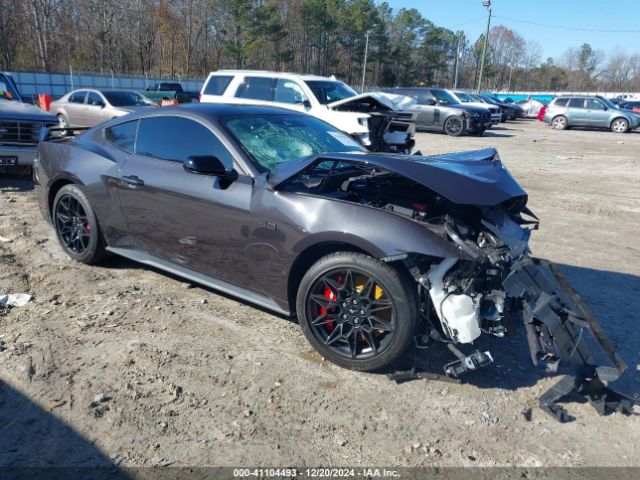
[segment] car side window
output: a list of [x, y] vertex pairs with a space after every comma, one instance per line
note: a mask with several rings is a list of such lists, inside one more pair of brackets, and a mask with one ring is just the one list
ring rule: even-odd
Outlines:
[[584, 99], [580, 98], [571, 98], [568, 103], [568, 107], [573, 108], [584, 108]]
[[218, 96], [223, 95], [226, 89], [233, 78], [232, 76], [225, 76], [215, 75], [210, 77], [204, 89], [203, 94], [208, 95], [214, 95]]
[[162, 116], [141, 119], [137, 134], [137, 139], [135, 143], [135, 154], [175, 162], [184, 163], [189, 156], [210, 155], [218, 157], [225, 166], [229, 169], [233, 168], [233, 157], [225, 146], [214, 133], [202, 124], [194, 120], [176, 116]]
[[138, 120], [134, 120], [109, 127], [104, 129], [104, 136], [106, 140], [129, 153], [134, 153], [134, 149], [138, 124]]
[[84, 103], [84, 100], [87, 92], [85, 91], [80, 91], [73, 93], [69, 98], [69, 102], [72, 103], [76, 103], [80, 104]]
[[87, 104], [93, 106], [103, 106], [106, 104], [105, 103], [101, 96], [95, 92], [89, 92], [87, 99]]
[[284, 79], [278, 79], [276, 83], [274, 95], [274, 101], [284, 103], [294, 104], [301, 103], [306, 98], [300, 86], [292, 80]]
[[599, 101], [595, 99], [587, 99], [586, 103], [586, 107], [587, 109], [598, 110], [604, 110], [604, 105]]
[[257, 100], [270, 101], [274, 101], [274, 94], [276, 79], [265, 77], [246, 77], [238, 89], [235, 96], [239, 98], [244, 98]]
[[553, 104], [554, 106], [558, 106], [563, 107], [567, 105], [568, 101], [568, 99], [566, 98], [559, 98], [558, 100], [557, 98]]
[[431, 101], [435, 101], [435, 98], [429, 92], [425, 91], [419, 91], [416, 96], [417, 103], [420, 105], [429, 105], [430, 100]]

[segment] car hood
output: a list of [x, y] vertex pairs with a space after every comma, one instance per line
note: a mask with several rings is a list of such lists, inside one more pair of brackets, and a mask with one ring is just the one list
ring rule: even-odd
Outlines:
[[527, 195], [504, 166], [494, 148], [432, 156], [385, 154], [374, 154], [362, 152], [346, 153], [328, 153], [305, 157], [279, 165], [269, 175], [269, 183], [272, 188], [276, 188], [317, 161], [329, 159], [347, 162], [362, 163], [379, 167], [386, 170], [400, 174], [425, 186], [454, 203], [464, 205], [493, 206], [508, 200], [519, 197], [526, 199]]
[[475, 108], [475, 111], [484, 112], [491, 109], [489, 108], [493, 106], [491, 105], [480, 102], [465, 102], [459, 104], [462, 105], [471, 107]]
[[53, 115], [33, 105], [16, 101], [0, 99], [0, 118], [20, 120], [40, 121], [47, 122], [57, 122], [57, 118]]
[[456, 108], [470, 112], [482, 113], [486, 113], [490, 106], [489, 105], [476, 103], [462, 103], [447, 105], [453, 108]]
[[365, 99], [371, 99], [390, 110], [404, 110], [416, 103], [416, 99], [402, 95], [379, 92], [368, 92], [340, 100], [327, 104], [327, 108], [334, 109], [337, 107], [345, 106], [351, 103], [356, 103]]

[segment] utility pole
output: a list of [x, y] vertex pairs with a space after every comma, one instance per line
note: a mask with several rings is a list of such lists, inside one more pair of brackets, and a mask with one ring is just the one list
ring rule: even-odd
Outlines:
[[363, 67], [362, 80], [361, 89], [361, 93], [364, 93], [365, 80], [366, 76], [367, 60], [368, 49], [369, 37], [369, 31], [367, 31], [366, 34], [366, 39], [364, 55]]
[[462, 54], [460, 50], [461, 43], [463, 36], [462, 31], [458, 36], [457, 49], [456, 54], [455, 67], [454, 84], [453, 89], [457, 89], [458, 82], [459, 68], [459, 64]]
[[486, 53], [490, 28], [491, 19], [492, 15], [491, 0], [483, 0], [483, 6], [488, 9], [488, 17], [487, 26], [482, 55], [481, 64], [479, 75], [477, 88], [477, 92], [480, 93], [482, 84], [482, 80]]
[[512, 76], [514, 68], [514, 58], [515, 52], [512, 52], [511, 59], [511, 65], [509, 79], [508, 88], [508, 92], [511, 92], [512, 80]]

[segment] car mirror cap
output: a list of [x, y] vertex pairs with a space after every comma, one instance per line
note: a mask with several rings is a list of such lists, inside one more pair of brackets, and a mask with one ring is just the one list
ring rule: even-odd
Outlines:
[[227, 170], [221, 160], [217, 157], [208, 155], [189, 156], [183, 165], [184, 170], [188, 172], [203, 175], [207, 175], [219, 177], [227, 180], [234, 181], [237, 177], [237, 172], [234, 170]]

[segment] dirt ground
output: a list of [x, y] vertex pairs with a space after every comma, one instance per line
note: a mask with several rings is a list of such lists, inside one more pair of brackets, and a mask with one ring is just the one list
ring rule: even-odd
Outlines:
[[[39, 465], [210, 466], [262, 465], [267, 466], [507, 466], [640, 466], [640, 416], [598, 416], [588, 403], [568, 403], [566, 407], [578, 420], [568, 424], [559, 424], [537, 408], [537, 397], [554, 383], [531, 368], [524, 332], [515, 338], [482, 340], [495, 357], [495, 364], [466, 377], [464, 385], [433, 381], [417, 381], [396, 385], [383, 375], [350, 372], [323, 361], [307, 343], [296, 323], [117, 257], [96, 268], [74, 263], [61, 252], [52, 230], [39, 214], [30, 181], [4, 178], [0, 178], [0, 236], [11, 241], [0, 243], [0, 293], [29, 292], [34, 299], [0, 317], [0, 465], [27, 466]], [[623, 135], [589, 131], [555, 131], [536, 121], [517, 121], [494, 129], [481, 138], [453, 138], [434, 133], [417, 133], [418, 148], [426, 154], [496, 146], [507, 167], [530, 194], [530, 206], [543, 222], [531, 241], [534, 254], [558, 262], [602, 322], [605, 330], [631, 367], [620, 387], [640, 400], [640, 132]], [[450, 358], [440, 346], [419, 355], [419, 365], [435, 372]]]

